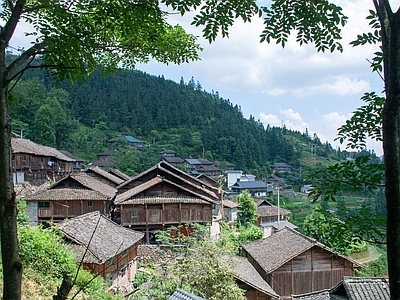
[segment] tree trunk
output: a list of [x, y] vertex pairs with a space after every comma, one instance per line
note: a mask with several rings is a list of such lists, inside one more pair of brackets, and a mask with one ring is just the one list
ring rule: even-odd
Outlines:
[[5, 46], [3, 41], [0, 41], [1, 46], [0, 57], [0, 142], [0, 232], [3, 272], [3, 299], [12, 300], [21, 299], [22, 262], [19, 256], [17, 233], [17, 210], [12, 178], [11, 151], [11, 121], [9, 113], [8, 100], [8, 86], [6, 77], [5, 58]]
[[387, 0], [380, 0], [379, 4], [375, 3], [380, 20], [382, 37], [382, 49], [384, 61], [384, 71], [386, 99], [383, 114], [383, 143], [386, 184], [385, 182], [387, 209], [387, 246], [388, 268], [391, 299], [400, 299], [400, 196], [400, 137], [399, 133], [400, 111], [400, 16], [399, 12], [393, 13]]

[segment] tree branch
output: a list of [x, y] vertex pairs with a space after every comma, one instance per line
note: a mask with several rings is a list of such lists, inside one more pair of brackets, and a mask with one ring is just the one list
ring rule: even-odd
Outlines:
[[0, 36], [0, 41], [3, 47], [7, 46], [10, 40], [13, 35], [21, 16], [25, 3], [26, 5], [26, 0], [17, 0], [14, 7], [13, 7], [11, 16], [10, 17], [6, 24], [2, 29]]

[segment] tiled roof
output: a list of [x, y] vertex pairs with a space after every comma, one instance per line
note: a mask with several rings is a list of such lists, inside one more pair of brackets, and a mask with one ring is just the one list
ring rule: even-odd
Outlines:
[[389, 278], [360, 277], [352, 277], [344, 276], [342, 282], [343, 285], [347, 293], [349, 300], [367, 299], [370, 300], [390, 300], [389, 282]]
[[218, 196], [219, 191], [218, 188], [213, 187], [202, 181], [193, 177], [177, 168], [171, 165], [164, 161], [162, 161], [154, 166], [148, 169], [131, 179], [121, 184], [119, 188], [124, 186], [134, 181], [136, 181], [146, 174], [158, 169], [163, 172], [167, 173], [176, 178], [184, 182], [189, 185], [194, 187], [209, 195], [209, 197], [215, 201], [218, 201], [219, 197]]
[[66, 156], [73, 159], [78, 162], [84, 162], [85, 160], [81, 158], [79, 158], [73, 155], [73, 154], [66, 150], [59, 150], [59, 152], [60, 152]]
[[247, 259], [248, 258], [242, 257], [237, 256], [232, 258], [235, 264], [234, 271], [235, 269], [235, 277], [241, 281], [262, 292], [272, 297], [272, 299], [279, 299], [279, 296], [261, 276], [251, 264]]
[[[84, 173], [80, 173], [67, 176], [55, 183], [46, 190], [37, 193], [32, 195], [28, 200], [42, 201], [49, 200], [80, 200], [78, 199], [87, 200], [109, 200], [115, 196], [117, 190], [110, 186]], [[68, 187], [63, 186], [63, 182], [68, 180], [72, 180]], [[77, 182], [74, 186], [73, 182]]]
[[[257, 215], [260, 217], [264, 217], [277, 216], [278, 212], [278, 207], [273, 205], [264, 199], [255, 199], [255, 201], [257, 205]], [[280, 215], [284, 215], [285, 216], [291, 213], [290, 211], [282, 208], [280, 208], [279, 211]]]
[[82, 252], [78, 250], [84, 247], [88, 247], [90, 254], [87, 259], [85, 257], [84, 262], [91, 262], [95, 259], [98, 264], [102, 263], [127, 249], [143, 238], [144, 234], [123, 227], [113, 222], [97, 211], [76, 217], [62, 222], [57, 225], [61, 228], [61, 233], [74, 244], [81, 247], [74, 246], [71, 248], [76, 250], [78, 255], [79, 260], [82, 256]]
[[[121, 194], [116, 197], [115, 204], [127, 204], [126, 201], [133, 197], [154, 186], [163, 182], [174, 186], [180, 189], [185, 191], [193, 196], [189, 198], [198, 198], [202, 202], [215, 203], [214, 199], [210, 198], [194, 192], [179, 185], [169, 180], [164, 179], [158, 176], [148, 181], [141, 184]], [[160, 199], [165, 198], [171, 198], [169, 197], [159, 197]], [[179, 197], [173, 197], [174, 198], [181, 198]]]
[[183, 162], [184, 160], [182, 158], [178, 157], [163, 157], [163, 161], [164, 160], [169, 163], [177, 163], [179, 164]]
[[174, 203], [189, 203], [206, 204], [210, 204], [210, 202], [193, 197], [177, 196], [156, 196], [152, 197], [134, 197], [124, 201], [120, 203], [114, 203], [117, 204], [121, 205], [132, 204], [146, 204], [144, 203], [151, 204]]
[[124, 181], [132, 179], [131, 178], [131, 177], [119, 170], [114, 168], [113, 168], [108, 171], [108, 173], [109, 173], [120, 178], [124, 180]]
[[91, 167], [84, 171], [86, 173], [93, 172], [99, 175], [99, 176], [103, 177], [116, 184], [117, 185], [119, 185], [125, 181], [125, 180], [122, 179], [96, 166], [97, 167]]
[[77, 200], [75, 201], [81, 200], [104, 201], [109, 200], [110, 198], [96, 191], [79, 188], [61, 188], [57, 189], [53, 189], [41, 191], [32, 195], [27, 201], [70, 201]]
[[321, 290], [323, 291], [318, 291], [304, 294], [298, 295], [292, 295], [292, 299], [295, 300], [332, 300], [332, 298], [330, 296], [329, 290]]
[[43, 156], [52, 157], [65, 161], [72, 162], [77, 161], [65, 155], [59, 151], [53, 148], [37, 144], [27, 139], [13, 138], [12, 137], [11, 142], [12, 153], [24, 153], [31, 154], [39, 156]]
[[267, 189], [267, 185], [262, 181], [239, 181], [232, 185], [232, 188], [249, 189], [256, 188], [260, 188]]
[[228, 200], [223, 200], [222, 203], [224, 207], [231, 208], [235, 208], [240, 206], [236, 203], [232, 201]]
[[176, 289], [174, 293], [167, 299], [170, 300], [208, 300], [185, 291], [180, 289]]
[[350, 259], [333, 251], [315, 240], [287, 227], [286, 227], [276, 233], [266, 238], [242, 244], [243, 249], [252, 256], [266, 273], [270, 273], [305, 251], [315, 246], [335, 254], [351, 262], [355, 265], [361, 267], [361, 265]]

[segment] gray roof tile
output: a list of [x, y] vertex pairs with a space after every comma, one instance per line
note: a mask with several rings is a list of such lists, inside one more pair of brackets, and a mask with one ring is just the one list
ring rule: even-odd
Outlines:
[[83, 250], [87, 245], [90, 252], [87, 257], [85, 256], [84, 262], [94, 262], [99, 264], [104, 262], [127, 249], [143, 238], [144, 234], [121, 226], [115, 223], [97, 211], [95, 212], [89, 213], [58, 223], [62, 234], [74, 244], [70, 249], [74, 249], [78, 255], [78, 259], [80, 259], [85, 251]]

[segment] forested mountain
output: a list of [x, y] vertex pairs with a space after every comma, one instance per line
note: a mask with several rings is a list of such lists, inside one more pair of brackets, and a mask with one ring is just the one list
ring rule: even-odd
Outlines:
[[[183, 158], [204, 156], [212, 160], [225, 161], [235, 164], [236, 168], [260, 174], [268, 175], [270, 162], [286, 162], [298, 167], [300, 158], [306, 154], [310, 154], [310, 145], [316, 145], [316, 156], [329, 157], [337, 159], [341, 152], [336, 153], [328, 143], [322, 144], [316, 136], [310, 137], [308, 133], [301, 133], [282, 128], [265, 126], [252, 116], [248, 119], [244, 118], [240, 107], [219, 96], [218, 92], [207, 92], [192, 78], [187, 84], [182, 78], [180, 83], [175, 82], [134, 70], [118, 70], [115, 74], [104, 77], [99, 69], [84, 82], [75, 83], [63, 82], [56, 86], [52, 80], [39, 71], [28, 72], [20, 81], [11, 92], [13, 125], [13, 132], [42, 144], [68, 150], [75, 154], [88, 160], [95, 158], [96, 154], [107, 148], [107, 140], [119, 134], [131, 135], [146, 142], [146, 157], [155, 157], [163, 149], [173, 149]], [[141, 168], [147, 167], [153, 159], [147, 163], [141, 162]]]

